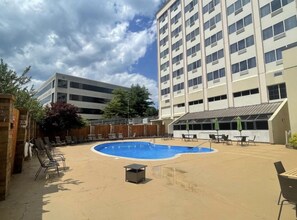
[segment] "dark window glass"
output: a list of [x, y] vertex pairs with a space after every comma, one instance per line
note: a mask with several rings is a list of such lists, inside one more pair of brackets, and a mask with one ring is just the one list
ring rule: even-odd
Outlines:
[[67, 102], [67, 94], [65, 93], [57, 93], [57, 102]]
[[83, 114], [102, 114], [105, 112], [100, 109], [83, 108], [78, 108], [78, 113]]
[[212, 128], [211, 124], [207, 124], [209, 123], [205, 124], [202, 124], [202, 130], [211, 130]]
[[238, 50], [241, 50], [245, 48], [245, 40], [242, 40], [238, 42]]
[[247, 63], [245, 59], [244, 61], [240, 62], [240, 71], [243, 71], [247, 69]]
[[252, 23], [252, 18], [251, 14], [247, 16], [244, 18], [244, 25], [247, 26]]
[[272, 27], [271, 27], [264, 29], [262, 33], [263, 35], [263, 40], [265, 40], [271, 38], [273, 36], [273, 32]]
[[244, 27], [243, 19], [242, 19], [236, 22], [236, 30], [239, 30]]
[[254, 124], [254, 122], [246, 122], [246, 129], [249, 130], [254, 130], [255, 129]]
[[265, 5], [266, 6], [261, 7], [260, 11], [261, 17], [263, 17], [269, 14], [270, 12], [270, 4], [269, 3]]
[[271, 2], [271, 6], [272, 12], [280, 8], [281, 8], [281, 1], [279, 0], [274, 0]]
[[283, 22], [280, 22], [276, 24], [273, 26], [274, 33], [274, 36], [284, 32], [284, 27]]
[[265, 63], [268, 63], [276, 61], [275, 60], [275, 51], [274, 50], [266, 53], [265, 54]]
[[286, 31], [291, 29], [297, 26], [297, 21], [296, 16], [293, 16], [285, 20], [285, 27]]
[[268, 90], [269, 100], [273, 100], [278, 99], [280, 98], [278, 85], [271, 85], [273, 86], [268, 86]]
[[235, 64], [233, 64], [232, 67], [232, 72], [233, 74], [239, 72], [239, 64], [237, 63]]
[[67, 80], [58, 79], [58, 87], [61, 88], [67, 88]]
[[286, 87], [285, 83], [279, 85], [280, 89], [280, 94], [281, 98], [287, 98]]
[[246, 39], [246, 47], [248, 47], [254, 45], [254, 38], [255, 37], [251, 36], [247, 38]]
[[257, 121], [255, 122], [256, 126], [256, 129], [259, 130], [268, 130], [268, 121]]
[[237, 52], [238, 51], [237, 47], [237, 43], [235, 43], [231, 45], [230, 44], [230, 48], [231, 54]]
[[249, 59], [248, 60], [248, 69], [250, 69], [256, 67], [256, 58], [254, 57]]

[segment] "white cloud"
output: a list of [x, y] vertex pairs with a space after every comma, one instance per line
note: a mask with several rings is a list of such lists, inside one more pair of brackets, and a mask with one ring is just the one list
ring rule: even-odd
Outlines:
[[[12, 0], [8, 1], [0, 1], [0, 7], [6, 9], [1, 11], [0, 18], [0, 57], [20, 74], [27, 66], [31, 66], [32, 81], [37, 87], [53, 73], [58, 72], [84, 77], [127, 86], [135, 84], [145, 85], [149, 90], [155, 103], [157, 99], [157, 82], [144, 76], [142, 72], [131, 72], [133, 64], [137, 64], [139, 59], [145, 55], [148, 47], [155, 41], [156, 37], [155, 23], [150, 21], [139, 31], [132, 32], [129, 28], [129, 23], [137, 16], [146, 16], [153, 20], [161, 0], [119, 0], [115, 1], [95, 0], [89, 0], [87, 5], [83, 0], [74, 1], [70, 0], [53, 1], [39, 0], [27, 0], [22, 1]], [[134, 22], [138, 25], [143, 24], [143, 19], [138, 18]]]

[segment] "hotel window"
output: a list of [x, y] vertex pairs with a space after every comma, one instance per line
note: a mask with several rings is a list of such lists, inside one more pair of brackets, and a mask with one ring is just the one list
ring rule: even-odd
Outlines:
[[207, 12], [211, 13], [214, 9], [214, 7], [220, 3], [220, 0], [211, 0], [208, 4], [203, 7], [203, 14], [207, 13]]
[[175, 2], [173, 3], [175, 4], [171, 5], [170, 9], [171, 11], [175, 11], [179, 5], [180, 4], [180, 0], [178, 0]]
[[197, 35], [198, 37], [199, 33], [199, 28], [196, 29], [190, 33], [186, 35], [186, 41], [194, 40]]
[[173, 86], [173, 92], [174, 92], [184, 89], [184, 83], [183, 82], [178, 84], [177, 84]]
[[188, 86], [190, 87], [195, 86], [201, 84], [202, 84], [202, 76], [201, 76], [188, 80]]
[[186, 27], [189, 26], [193, 26], [194, 25], [196, 20], [198, 20], [198, 12], [196, 13], [188, 19], [186, 21]]
[[232, 73], [234, 74], [238, 72], [242, 71], [256, 67], [256, 60], [254, 56], [253, 58], [251, 58], [247, 60], [242, 61], [238, 63], [233, 64], [232, 67]]
[[172, 64], [174, 64], [182, 60], [183, 58], [183, 53], [180, 54], [176, 56], [172, 59]]
[[187, 50], [187, 56], [191, 56], [191, 55], [196, 53], [196, 52], [200, 51], [200, 43], [198, 43], [198, 44]]
[[206, 59], [207, 64], [211, 62], [213, 62], [220, 59], [220, 58], [224, 57], [224, 53], [223, 49], [220, 50], [214, 53], [207, 56]]
[[185, 8], [184, 12], [187, 13], [188, 11], [192, 11], [194, 7], [198, 2], [198, 0], [194, 0], [190, 2]]
[[229, 33], [230, 34], [231, 34], [243, 28], [244, 27], [245, 27], [252, 23], [252, 18], [251, 14], [247, 16], [242, 19], [239, 20], [235, 23], [234, 23], [228, 27]]
[[57, 93], [57, 102], [67, 102], [67, 94], [65, 93]]
[[204, 23], [204, 29], [207, 30], [209, 28], [211, 28], [215, 26], [215, 24], [221, 21], [221, 13], [218, 14], [209, 20]]
[[161, 77], [160, 82], [161, 80], [161, 83], [168, 81], [170, 76], [169, 75], [169, 74], [166, 75]]
[[183, 74], [183, 68], [181, 68], [179, 69], [174, 71], [173, 74], [173, 78], [176, 77], [177, 77]]
[[177, 23], [179, 19], [180, 17], [181, 19], [181, 12], [180, 12], [174, 16], [171, 20], [171, 24]]
[[249, 95], [257, 94], [259, 93], [259, 89], [258, 88], [254, 88], [256, 89], [247, 90], [233, 93], [233, 97], [235, 98], [236, 97], [246, 96]]
[[162, 96], [170, 93], [170, 88], [169, 87], [161, 90], [161, 94]]
[[285, 83], [281, 83], [283, 84], [280, 84], [268, 86], [268, 90], [269, 100], [273, 100], [287, 98], [286, 87]]
[[67, 88], [67, 80], [58, 79], [58, 87], [61, 88]]
[[225, 77], [225, 68], [221, 68], [223, 69], [216, 70], [212, 72], [208, 73], [207, 74], [207, 80], [210, 81], [220, 78]]
[[201, 100], [197, 100], [191, 101], [190, 100], [189, 105], [193, 105], [202, 104], [203, 103], [203, 99], [199, 99]]
[[161, 41], [160, 39], [160, 46], [164, 46], [168, 41], [168, 36], [164, 37]]
[[173, 30], [172, 33], [172, 37], [176, 37], [182, 29], [181, 24], [180, 26]]
[[273, 12], [288, 4], [292, 2], [294, 2], [294, 0], [273, 0], [272, 2], [267, 4], [260, 8], [260, 13], [261, 17], [264, 17], [272, 12]]
[[165, 22], [165, 18], [167, 17], [167, 11], [165, 11], [159, 18], [159, 23], [163, 22], [164, 20]]
[[270, 51], [266, 53], [265, 54], [265, 63], [268, 63], [273, 62], [277, 60], [281, 60], [282, 58], [282, 51], [287, 47], [283, 47], [279, 48], [275, 50]]
[[227, 95], [219, 95], [221, 96], [217, 96], [208, 98], [208, 102], [220, 101], [221, 100], [227, 99]]
[[160, 27], [160, 34], [164, 34], [165, 32], [168, 28], [168, 24], [164, 25], [161, 29]]
[[169, 52], [169, 49], [168, 48], [166, 49], [160, 53], [160, 58], [162, 58], [166, 56]]
[[254, 37], [253, 35], [249, 37], [235, 43], [231, 45], [230, 46], [230, 52], [231, 54], [246, 48], [251, 46], [254, 45]]
[[180, 40], [173, 44], [172, 46], [172, 50], [178, 49], [182, 44], [182, 39], [180, 39]]
[[196, 69], [200, 67], [201, 67], [201, 60], [198, 60], [194, 62], [190, 64], [189, 64], [187, 69], [189, 70], [187, 71], [191, 71]]
[[272, 26], [267, 28], [262, 31], [263, 39], [264, 40], [268, 39], [274, 36], [276, 36], [284, 32], [296, 27], [297, 25], [297, 21], [296, 16], [297, 15], [293, 16]]
[[168, 66], [169, 68], [169, 61], [165, 62], [164, 64], [160, 65], [160, 69], [161, 71], [167, 68]]
[[219, 32], [213, 35], [205, 40], [205, 45], [206, 47], [210, 45], [215, 43], [221, 39], [222, 39], [222, 31], [219, 31]]
[[242, 9], [242, 7], [250, 2], [250, 0], [237, 0], [236, 2], [231, 5], [227, 8], [227, 14], [229, 15], [233, 13], [234, 11], [235, 13], [235, 15], [239, 13]]

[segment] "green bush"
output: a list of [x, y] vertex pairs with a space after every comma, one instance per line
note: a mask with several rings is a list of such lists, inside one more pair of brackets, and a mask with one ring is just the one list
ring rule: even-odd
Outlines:
[[294, 134], [293, 134], [291, 138], [289, 140], [290, 145], [294, 147], [293, 148], [297, 149], [297, 133], [296, 133]]

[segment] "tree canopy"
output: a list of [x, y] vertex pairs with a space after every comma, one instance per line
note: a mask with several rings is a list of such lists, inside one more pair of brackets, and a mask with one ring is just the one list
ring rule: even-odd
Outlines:
[[154, 116], [158, 114], [157, 110], [153, 107], [153, 103], [150, 98], [150, 94], [147, 88], [143, 87], [136, 85], [132, 85], [129, 90], [119, 89], [115, 89], [113, 92], [113, 97], [111, 101], [107, 105], [104, 110], [104, 118], [122, 118], [143, 117]]
[[50, 106], [46, 106], [45, 109], [45, 116], [41, 123], [41, 126], [44, 131], [59, 131], [72, 129], [76, 128], [80, 128], [86, 125], [85, 124], [85, 123], [81, 116], [77, 114], [77, 109], [74, 105], [62, 102], [57, 102], [55, 103], [51, 103]]
[[28, 110], [31, 114], [34, 120], [41, 120], [43, 113], [43, 109], [41, 105], [34, 96], [35, 92], [33, 88], [34, 87], [28, 88], [28, 84], [31, 80], [31, 77], [27, 76], [27, 75], [30, 70], [30, 66], [26, 68], [20, 76], [15, 71], [11, 70], [5, 62], [1, 58], [0, 65], [0, 93], [8, 94], [12, 94], [16, 97], [15, 106], [16, 108], [20, 108]]

